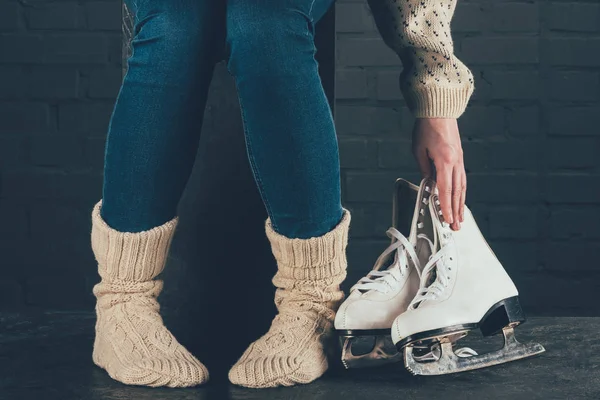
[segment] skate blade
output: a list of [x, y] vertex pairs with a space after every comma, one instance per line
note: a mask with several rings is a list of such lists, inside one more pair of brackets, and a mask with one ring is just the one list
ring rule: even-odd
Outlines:
[[441, 350], [441, 354], [438, 360], [430, 362], [420, 362], [414, 359], [412, 346], [407, 346], [404, 350], [404, 357], [405, 367], [414, 375], [441, 375], [468, 371], [488, 367], [533, 356], [546, 351], [542, 345], [536, 343], [525, 345], [516, 340], [513, 327], [506, 327], [503, 329], [504, 341], [504, 347], [497, 351], [479, 355], [457, 355], [453, 350], [453, 343], [450, 341], [445, 341], [440, 344]]
[[391, 342], [390, 337], [380, 336], [375, 337], [375, 343], [372, 349], [369, 353], [358, 355], [353, 355], [352, 350], [353, 341], [356, 337], [346, 337], [342, 346], [342, 363], [346, 369], [355, 368], [363, 368], [374, 367], [402, 361], [402, 354], [397, 351]]

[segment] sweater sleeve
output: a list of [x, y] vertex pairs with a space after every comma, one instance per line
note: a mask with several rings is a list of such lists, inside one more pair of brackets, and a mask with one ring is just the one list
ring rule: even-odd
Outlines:
[[474, 81], [472, 71], [455, 56], [450, 24], [458, 0], [367, 0], [372, 12], [378, 29], [386, 45], [397, 53], [404, 67], [400, 75], [400, 89], [412, 114], [418, 118], [458, 118], [465, 110], [470, 97], [474, 89]]

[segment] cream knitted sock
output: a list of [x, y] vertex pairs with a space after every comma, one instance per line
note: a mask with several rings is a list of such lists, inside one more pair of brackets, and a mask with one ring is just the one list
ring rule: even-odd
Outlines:
[[307, 239], [288, 238], [274, 231], [269, 218], [265, 223], [266, 233], [278, 266], [278, 271], [272, 280], [276, 287], [275, 302], [279, 312], [267, 333], [249, 346], [242, 356], [229, 372], [229, 378], [232, 383], [246, 387], [261, 388], [280, 386], [289, 386], [299, 383], [308, 383], [320, 377], [328, 368], [325, 345], [331, 337], [335, 313], [344, 296], [338, 285], [346, 278], [347, 261], [345, 253], [351, 216], [349, 211], [345, 209], [343, 217], [336, 227], [324, 235]]
[[112, 378], [126, 384], [153, 386], [186, 387], [200, 384], [208, 381], [208, 370], [178, 342], [166, 328], [159, 313], [159, 305], [156, 299], [163, 288], [163, 281], [153, 279], [162, 272], [177, 223], [176, 218], [162, 225], [141, 233], [126, 233], [117, 231], [109, 227], [100, 216], [101, 201], [93, 208], [91, 241], [93, 250], [98, 263], [101, 282], [94, 286], [93, 292], [97, 299], [96, 309], [97, 317], [93, 357], [94, 363], [105, 369]]

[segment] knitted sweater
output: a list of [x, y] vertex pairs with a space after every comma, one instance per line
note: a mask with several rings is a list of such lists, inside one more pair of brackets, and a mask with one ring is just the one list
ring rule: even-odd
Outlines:
[[378, 29], [385, 43], [397, 53], [403, 65], [403, 69], [400, 75], [400, 88], [411, 112], [418, 118], [457, 118], [464, 112], [474, 88], [474, 80], [471, 71], [455, 56], [450, 26], [457, 0], [368, 0]]

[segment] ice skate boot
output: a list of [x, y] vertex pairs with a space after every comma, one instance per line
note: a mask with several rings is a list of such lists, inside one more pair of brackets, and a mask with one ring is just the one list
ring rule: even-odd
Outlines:
[[[543, 353], [544, 349], [540, 344], [523, 345], [516, 340], [513, 329], [525, 320], [519, 301], [516, 287], [483, 237], [469, 209], [465, 206], [464, 223], [459, 231], [452, 231], [441, 215], [438, 196], [435, 190], [430, 199], [429, 209], [435, 233], [434, 242], [437, 250], [421, 271], [420, 289], [406, 311], [396, 318], [392, 327], [392, 340], [399, 352], [403, 350], [406, 369], [416, 375], [440, 375], [482, 368]], [[477, 355], [468, 349], [453, 352], [453, 344], [473, 329], [480, 329], [484, 337], [500, 333], [504, 334], [504, 347], [498, 351]], [[425, 358], [414, 356], [424, 346], [429, 346], [429, 356]]]
[[[392, 226], [386, 233], [391, 239], [391, 243], [376, 260], [373, 270], [355, 284], [351, 289], [348, 297], [337, 311], [335, 325], [342, 347], [342, 362], [346, 368], [375, 366], [402, 360], [402, 354], [399, 354], [390, 339], [390, 329], [396, 316], [405, 311], [410, 302], [416, 294], [419, 286], [419, 269], [429, 258], [433, 250], [433, 244], [427, 237], [433, 237], [433, 229], [427, 206], [434, 182], [424, 180], [419, 187], [403, 179], [398, 179], [395, 184], [393, 197]], [[361, 347], [365, 347], [367, 352], [361, 355]]]

